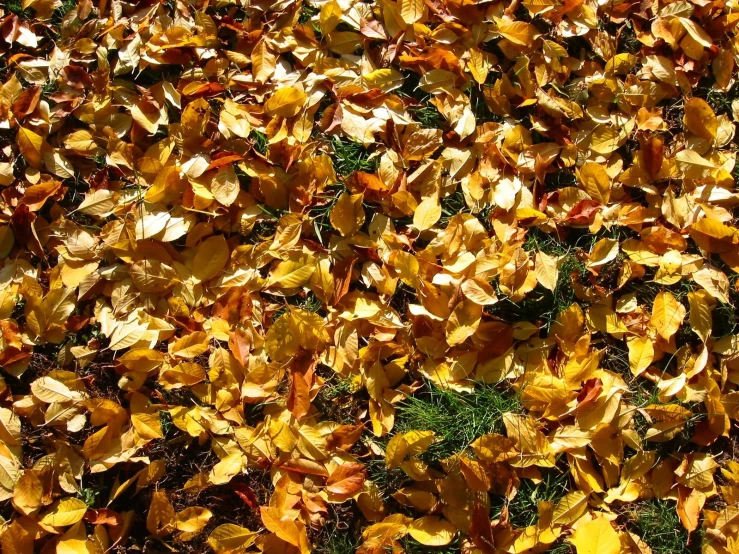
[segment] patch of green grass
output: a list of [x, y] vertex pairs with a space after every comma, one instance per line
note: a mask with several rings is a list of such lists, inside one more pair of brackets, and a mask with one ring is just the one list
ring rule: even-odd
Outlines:
[[320, 541], [313, 545], [313, 551], [317, 554], [353, 554], [359, 545], [349, 532], [332, 527], [331, 529]]
[[9, 13], [11, 13], [17, 16], [22, 19], [31, 19], [33, 16], [33, 10], [29, 8], [23, 9], [21, 0], [9, 0], [5, 7]]
[[347, 177], [356, 171], [360, 171], [368, 173], [373, 173], [378, 168], [379, 158], [371, 158], [371, 153], [363, 144], [338, 136], [333, 136], [332, 142], [334, 169], [337, 175], [341, 177]]
[[575, 549], [570, 543], [562, 541], [557, 541], [547, 552], [550, 554], [575, 554]]
[[266, 155], [268, 144], [267, 138], [265, 134], [261, 132], [256, 130], [252, 130], [249, 136], [253, 143], [253, 147], [260, 153], [263, 155]]
[[577, 181], [574, 171], [567, 169], [559, 169], [555, 171], [547, 173], [544, 180], [544, 185], [545, 191], [550, 192], [566, 187], [573, 187], [577, 186]]
[[101, 325], [98, 323], [86, 326], [76, 333], [70, 333], [68, 336], [70, 341], [77, 345], [86, 345], [91, 339], [102, 339], [101, 332]]
[[454, 193], [440, 201], [442, 213], [440, 220], [440, 226], [446, 226], [451, 218], [460, 213], [469, 213], [470, 211], [466, 203], [463, 192], [458, 189]]
[[484, 205], [477, 213], [473, 213], [467, 204], [463, 192], [458, 188], [454, 193], [445, 198], [440, 201], [442, 212], [439, 222], [439, 227], [445, 227], [453, 216], [463, 213], [472, 213], [478, 220], [481, 224], [488, 232], [492, 232], [492, 226], [489, 217], [492, 207], [488, 204]]
[[48, 82], [42, 85], [41, 94], [42, 98], [47, 98], [58, 90], [59, 79], [53, 79]]
[[308, 311], [316, 313], [323, 307], [323, 303], [314, 293], [310, 292], [311, 293], [306, 294], [304, 298], [301, 298], [297, 305], [301, 308]]
[[[687, 545], [688, 535], [681, 523], [677, 514], [675, 504], [665, 500], [651, 499], [640, 503], [632, 505], [629, 513], [631, 526], [634, 532], [642, 538], [651, 548], [653, 554], [689, 554], [695, 550]], [[699, 539], [695, 546], [699, 546]]]
[[295, 307], [312, 312], [317, 313], [323, 308], [323, 302], [311, 291], [306, 293], [292, 294], [294, 295], [283, 297], [279, 297], [277, 301], [284, 302], [283, 307], [275, 311], [273, 315], [273, 321], [276, 321], [280, 317], [286, 313], [289, 307]]
[[[565, 256], [559, 266], [559, 273], [556, 287], [553, 292], [539, 285], [519, 302], [514, 302], [501, 292], [496, 281], [495, 283], [500, 301], [487, 309], [489, 313], [511, 323], [521, 321], [539, 322], [543, 330], [547, 333], [561, 312], [574, 303], [579, 301], [575, 294], [575, 289], [572, 284], [573, 276], [577, 280], [587, 279], [587, 274], [584, 263], [577, 257], [577, 250], [567, 246], [553, 238], [529, 240], [527, 236], [527, 242], [523, 247], [533, 256], [536, 251], [542, 251], [553, 256]], [[589, 283], [581, 283], [588, 287]]]
[[276, 232], [277, 224], [277, 218], [272, 218], [268, 219], [264, 218], [257, 221], [249, 233], [242, 236], [242, 244], [257, 244], [263, 241], [270, 240], [273, 238]]
[[102, 153], [98, 153], [93, 156], [93, 161], [98, 169], [101, 169], [107, 166], [106, 157], [105, 153], [100, 152]]
[[160, 410], [159, 413], [160, 421], [160, 425], [162, 430], [162, 434], [166, 437], [173, 426], [173, 421], [169, 412], [165, 410]]
[[435, 128], [442, 129], [446, 127], [447, 125], [446, 121], [440, 112], [431, 103], [423, 103], [418, 106], [412, 106], [408, 108], [408, 112], [410, 113], [414, 120], [418, 122], [423, 128]]
[[713, 327], [713, 336], [717, 337], [721, 337], [735, 333], [737, 328], [739, 325], [739, 314], [734, 305], [719, 303], [712, 313]]
[[606, 369], [615, 373], [620, 374], [628, 381], [632, 378], [628, 356], [628, 351], [625, 342], [607, 339], [606, 351], [601, 360], [601, 365]]
[[62, 0], [61, 5], [55, 9], [52, 15], [51, 22], [53, 26], [61, 25], [62, 22], [67, 13], [77, 6], [77, 0]]
[[319, 242], [324, 245], [324, 234], [327, 236], [336, 231], [330, 221], [330, 215], [332, 210], [342, 193], [346, 192], [346, 188], [342, 185], [331, 185], [325, 189], [321, 195], [314, 195], [314, 198], [318, 198], [325, 201], [310, 208], [310, 213], [313, 223], [313, 227]]
[[398, 96], [407, 100], [407, 110], [416, 122], [425, 128], [433, 128], [444, 129], [448, 127], [446, 120], [443, 116], [430, 101], [431, 95], [420, 88], [420, 75], [413, 71], [403, 71], [404, 81], [402, 87], [395, 91]]
[[735, 84], [726, 91], [715, 89], [716, 83], [715, 75], [706, 75], [699, 83], [695, 90], [694, 95], [705, 100], [711, 107], [717, 115], [725, 114], [731, 116], [732, 112], [732, 102], [739, 97], [739, 85]]
[[329, 370], [332, 374], [328, 377], [313, 401], [316, 408], [326, 419], [347, 425], [351, 425], [356, 423], [356, 412], [359, 405], [366, 400], [353, 394], [353, 385], [352, 380], [333, 373], [333, 371]]
[[326, 382], [322, 388], [320, 393], [328, 400], [332, 400], [341, 396], [351, 394], [352, 390], [352, 380], [338, 376], [336, 378]]
[[[509, 517], [514, 528], [523, 528], [535, 524], [538, 519], [538, 502], [547, 501], [555, 504], [568, 493], [572, 486], [569, 479], [569, 472], [562, 471], [558, 468], [542, 469], [542, 480], [536, 483], [529, 479], [522, 479], [520, 487], [515, 497], [508, 503]], [[499, 517], [500, 513], [506, 501], [502, 498], [499, 503], [494, 503], [492, 507], [495, 517]]]
[[565, 255], [570, 253], [571, 247], [554, 233], [548, 233], [536, 227], [532, 227], [527, 232], [523, 246], [526, 251], [534, 254], [540, 251], [553, 256]]
[[300, 13], [298, 21], [299, 24], [304, 25], [310, 21], [312, 17], [320, 13], [320, 11], [318, 8], [311, 6], [304, 2], [303, 2]]
[[706, 93], [706, 102], [709, 104], [716, 114], [731, 114], [731, 105], [732, 101], [729, 95], [725, 92], [716, 90], [712, 88]]
[[636, 54], [642, 49], [642, 43], [637, 38], [632, 23], [628, 20], [627, 22], [621, 31], [619, 39], [619, 52], [624, 52], [632, 54]]
[[478, 85], [473, 85], [469, 92], [472, 110], [475, 116], [477, 126], [487, 122], [502, 122], [503, 118], [492, 112], [486, 103], [483, 91]]
[[94, 488], [82, 488], [77, 494], [80, 500], [81, 500], [89, 507], [96, 507], [98, 502], [98, 498], [101, 492], [101, 490]]
[[436, 435], [436, 440], [424, 456], [430, 460], [441, 460], [466, 449], [470, 443], [480, 436], [489, 433], [503, 431], [502, 415], [506, 412], [516, 412], [520, 410], [520, 403], [516, 394], [512, 391], [502, 391], [487, 385], [479, 386], [471, 393], [463, 393], [442, 389], [430, 384], [428, 390], [407, 399], [398, 406], [395, 433], [403, 433], [413, 430], [432, 430]]
[[[384, 458], [376, 458], [365, 463], [367, 471], [367, 479], [373, 482], [379, 489], [382, 493], [383, 499], [387, 501], [390, 497], [390, 495], [402, 487], [410, 479], [402, 469], [398, 468], [388, 469]], [[386, 446], [386, 443], [381, 446]]]

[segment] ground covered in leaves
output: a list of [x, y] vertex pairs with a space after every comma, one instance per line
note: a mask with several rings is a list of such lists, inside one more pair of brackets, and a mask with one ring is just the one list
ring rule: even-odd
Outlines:
[[433, 553], [732, 554], [739, 553], [739, 313], [739, 237], [735, 121], [739, 113], [737, 76], [739, 4], [736, 0], [255, 0], [3, 0], [0, 7], [0, 539], [2, 554], [206, 553], [329, 554]]

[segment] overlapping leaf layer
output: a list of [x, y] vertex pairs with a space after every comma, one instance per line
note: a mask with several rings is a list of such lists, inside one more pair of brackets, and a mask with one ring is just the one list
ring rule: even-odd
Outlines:
[[194, 552], [287, 554], [408, 552], [634, 554], [739, 553], [739, 466], [735, 441], [739, 408], [739, 233], [735, 179], [739, 3], [734, 0], [304, 0], [6, 0], [0, 4], [0, 539], [3, 554], [73, 554]]

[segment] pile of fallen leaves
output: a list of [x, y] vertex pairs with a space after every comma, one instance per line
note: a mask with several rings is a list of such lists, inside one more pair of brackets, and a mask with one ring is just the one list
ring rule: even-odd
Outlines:
[[[6, 0], [0, 3], [0, 538], [3, 553], [197, 552], [286, 554], [407, 552], [645, 554], [663, 546], [632, 525], [648, 500], [668, 505], [694, 553], [739, 553], [739, 463], [735, 442], [739, 412], [739, 239], [735, 120], [739, 115], [737, 0], [275, 0]], [[449, 452], [437, 429], [399, 425], [409, 402], [450, 393], [470, 415], [482, 390], [509, 403], [485, 428], [469, 417], [474, 433]], [[563, 485], [559, 495], [521, 494], [547, 485], [552, 475]], [[524, 499], [532, 524], [520, 524]]]

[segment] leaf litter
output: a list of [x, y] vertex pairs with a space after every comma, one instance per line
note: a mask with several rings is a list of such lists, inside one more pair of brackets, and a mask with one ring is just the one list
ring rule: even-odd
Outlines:
[[457, 551], [478, 554], [557, 551], [598, 554], [698, 551], [714, 554], [738, 551], [739, 466], [735, 444], [739, 402], [739, 319], [736, 314], [739, 235], [736, 219], [737, 3], [714, 0], [628, 2], [441, 0], [122, 1], [11, 0], [0, 7], [0, 356], [0, 548], [5, 553], [203, 552], [344, 553]]

